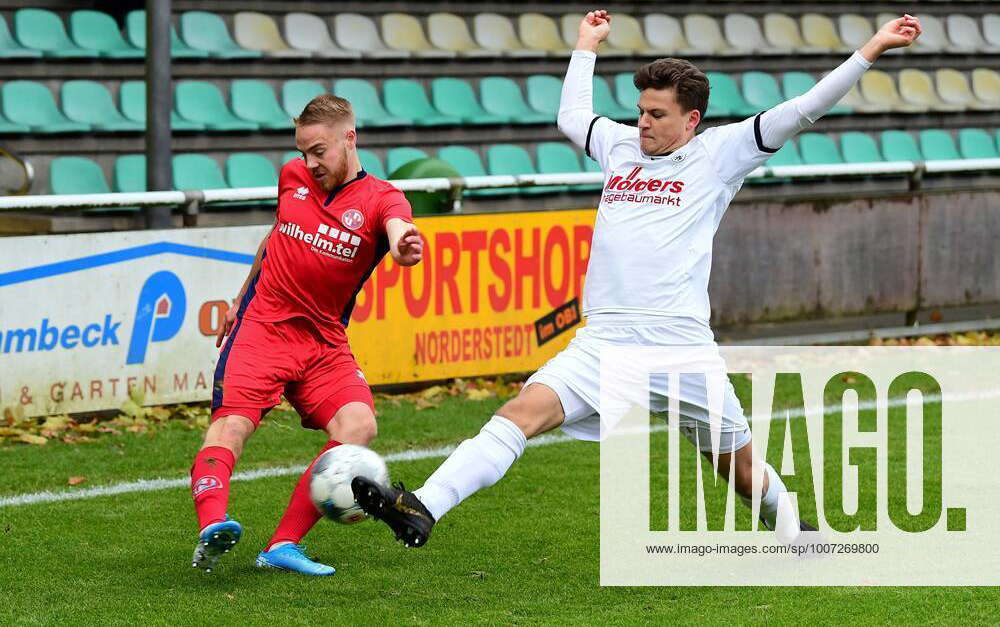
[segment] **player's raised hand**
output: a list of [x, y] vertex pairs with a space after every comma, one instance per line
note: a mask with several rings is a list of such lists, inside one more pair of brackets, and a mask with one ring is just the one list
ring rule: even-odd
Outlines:
[[234, 306], [228, 310], [217, 334], [217, 340], [216, 344], [217, 348], [221, 346], [225, 338], [230, 332], [237, 318], [238, 308]]
[[910, 46], [919, 36], [922, 32], [919, 18], [907, 14], [890, 21], [883, 25], [873, 37], [879, 44], [883, 51], [891, 49]]
[[411, 266], [420, 262], [422, 258], [423, 246], [423, 241], [416, 226], [410, 225], [400, 236], [397, 243], [398, 256], [395, 261], [404, 266]]
[[587, 13], [581, 21], [576, 49], [596, 51], [599, 44], [607, 38], [610, 31], [611, 15], [605, 10], [596, 10]]

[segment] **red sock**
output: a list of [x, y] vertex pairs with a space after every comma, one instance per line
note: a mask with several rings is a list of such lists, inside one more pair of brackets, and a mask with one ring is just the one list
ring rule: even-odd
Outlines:
[[191, 469], [191, 489], [200, 530], [212, 523], [224, 521], [228, 503], [230, 479], [235, 462], [235, 456], [231, 450], [218, 446], [202, 448], [196, 456]]
[[268, 551], [276, 542], [287, 542], [298, 543], [308, 532], [322, 516], [313, 503], [310, 496], [310, 477], [313, 466], [318, 458], [328, 450], [342, 444], [338, 441], [330, 440], [309, 466], [300, 478], [292, 494], [288, 505], [274, 533], [267, 546]]

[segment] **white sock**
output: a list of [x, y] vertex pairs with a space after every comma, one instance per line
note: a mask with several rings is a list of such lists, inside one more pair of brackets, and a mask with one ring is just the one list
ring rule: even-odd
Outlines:
[[526, 443], [526, 436], [512, 421], [500, 416], [494, 416], [475, 437], [463, 441], [414, 494], [428, 509], [437, 520], [462, 501], [480, 489], [494, 485], [507, 471], [516, 459], [523, 453]]
[[765, 464], [765, 469], [768, 479], [768, 488], [761, 499], [760, 514], [769, 527], [774, 530], [779, 541], [786, 543], [790, 542], [796, 538], [800, 532], [799, 520], [796, 509], [784, 484], [780, 477], [770, 464]]

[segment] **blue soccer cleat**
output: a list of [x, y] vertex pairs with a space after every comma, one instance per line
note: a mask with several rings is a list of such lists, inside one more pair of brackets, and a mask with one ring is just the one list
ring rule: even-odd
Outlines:
[[314, 576], [328, 576], [336, 573], [334, 568], [312, 560], [305, 554], [303, 545], [288, 543], [267, 551], [262, 551], [258, 555], [255, 563], [257, 567], [274, 569]]
[[237, 521], [229, 519], [228, 515], [225, 521], [211, 524], [205, 527], [200, 534], [198, 543], [194, 551], [191, 567], [200, 568], [208, 572], [212, 572], [222, 555], [229, 552], [240, 540], [242, 533], [242, 527]]

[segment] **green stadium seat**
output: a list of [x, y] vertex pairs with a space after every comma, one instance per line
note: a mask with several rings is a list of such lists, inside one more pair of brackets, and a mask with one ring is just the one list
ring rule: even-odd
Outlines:
[[880, 141], [882, 148], [882, 153], [887, 161], [923, 161], [924, 157], [921, 153], [913, 136], [906, 131], [896, 130], [889, 130], [881, 132]]
[[140, 131], [145, 130], [145, 124], [127, 118], [121, 114], [115, 105], [111, 95], [103, 84], [87, 80], [65, 81], [61, 87], [62, 108], [67, 117], [74, 121], [88, 124], [98, 130], [117, 132]]
[[752, 71], [743, 73], [742, 78], [743, 95], [746, 102], [759, 111], [764, 111], [772, 108], [785, 100], [782, 96], [777, 83], [772, 75], [764, 72]]
[[[803, 162], [796, 145], [794, 141], [790, 139], [772, 156], [768, 159], [765, 165], [769, 167], [782, 166], [802, 165]], [[765, 178], [750, 178], [746, 179], [746, 183], [751, 185], [780, 183], [791, 182], [792, 178], [780, 177], [767, 177]]]
[[586, 172], [603, 172], [603, 171], [599, 163], [595, 160], [585, 155], [584, 154], [582, 158], [583, 170]]
[[255, 122], [239, 119], [228, 108], [219, 89], [213, 84], [203, 81], [183, 81], [177, 84], [175, 91], [175, 109], [182, 118], [203, 124], [207, 129], [217, 131], [248, 131], [257, 130], [260, 126]]
[[[445, 146], [438, 150], [437, 157], [452, 166], [464, 177], [488, 176], [478, 153], [470, 148], [463, 146]], [[478, 197], [504, 195], [511, 193], [509, 189], [488, 188], [490, 189], [481, 189], [465, 190], [465, 194], [471, 197]]]
[[26, 47], [41, 51], [46, 57], [63, 58], [94, 58], [99, 56], [97, 51], [86, 49], [76, 45], [68, 36], [62, 21], [58, 15], [50, 11], [42, 9], [27, 8], [16, 11], [14, 18], [14, 29], [18, 40]]
[[[424, 126], [459, 125], [462, 121], [460, 117], [452, 115], [443, 115], [435, 109], [428, 100], [424, 89], [418, 82], [408, 79], [395, 78], [386, 80], [383, 86], [384, 101], [387, 109], [392, 115], [413, 120], [415, 125]], [[389, 168], [390, 173], [394, 170]]]
[[14, 123], [0, 115], [0, 134], [28, 133], [31, 130], [29, 125], [24, 124]]
[[240, 118], [258, 123], [262, 129], [290, 129], [294, 127], [293, 121], [279, 105], [272, 88], [262, 81], [249, 79], [232, 80], [230, 94], [233, 112]]
[[[816, 80], [808, 73], [796, 71], [786, 72], [782, 75], [782, 89], [785, 101], [794, 98], [806, 92], [816, 84]], [[840, 104], [836, 104], [826, 115], [833, 115], [850, 114], [853, 108]]]
[[626, 109], [615, 99], [605, 78], [600, 76], [594, 76], [593, 81], [593, 105], [596, 113], [618, 121], [622, 121], [635, 120], [638, 116], [637, 111], [633, 109]]
[[235, 188], [273, 186], [278, 185], [278, 177], [274, 166], [271, 161], [261, 154], [252, 152], [230, 154], [225, 163], [225, 177], [230, 187]]
[[41, 51], [24, 47], [14, 38], [10, 31], [5, 18], [0, 14], [0, 58], [39, 58], [43, 56]]
[[506, 77], [491, 76], [480, 79], [480, 100], [485, 110], [491, 113], [507, 117], [517, 124], [533, 124], [552, 123], [556, 120], [554, 116], [531, 109], [525, 101], [520, 88], [516, 82]]
[[962, 158], [950, 133], [944, 130], [938, 129], [920, 130], [919, 137], [921, 152], [927, 160], [949, 160]]
[[625, 72], [614, 75], [615, 93], [618, 103], [624, 108], [633, 112], [633, 117], [637, 117], [638, 113], [638, 104], [640, 93], [633, 83], [633, 74]]
[[84, 194], [109, 193], [110, 189], [100, 166], [90, 159], [74, 156], [53, 158], [50, 168], [50, 187], [53, 194]]
[[874, 139], [866, 133], [860, 132], [847, 132], [842, 134], [840, 139], [843, 156], [847, 163], [871, 163], [885, 161]]
[[959, 150], [963, 158], [970, 159], [979, 159], [996, 158], [1000, 157], [1000, 153], [993, 139], [985, 130], [976, 128], [965, 128], [958, 131]]
[[381, 160], [376, 153], [365, 149], [357, 149], [362, 168], [367, 172], [378, 178], [383, 180], [387, 178], [387, 174]]
[[[536, 149], [537, 164], [539, 173], [576, 173], [583, 172], [579, 154], [571, 145], [560, 142], [544, 142], [539, 144]], [[593, 191], [603, 188], [602, 184], [578, 184], [566, 187], [575, 191]]]
[[222, 18], [212, 13], [201, 11], [188, 11], [181, 15], [179, 21], [181, 37], [186, 44], [194, 49], [208, 52], [211, 56], [225, 59], [258, 58], [262, 56], [262, 52], [242, 48], [233, 40]]
[[281, 158], [280, 165], [283, 167], [287, 163], [292, 160], [298, 158], [302, 158], [302, 154], [296, 150], [292, 150], [294, 151], [289, 151], [283, 154]]
[[431, 84], [431, 94], [433, 105], [441, 113], [458, 117], [466, 124], [477, 125], [493, 125], [506, 123], [512, 121], [509, 116], [488, 113], [477, 101], [474, 93], [470, 84], [464, 80], [455, 78], [435, 78]]
[[[146, 121], [146, 86], [144, 81], [126, 81], [121, 84], [119, 95], [122, 112], [126, 118], [140, 123], [145, 127]], [[181, 118], [176, 112], [171, 111], [171, 131], [199, 131], [205, 129], [205, 125]]]
[[803, 133], [799, 138], [799, 146], [804, 164], [811, 165], [817, 165], [842, 164], [844, 160], [835, 142], [830, 136], [820, 133]]
[[114, 18], [105, 13], [89, 10], [79, 10], [73, 12], [70, 17], [70, 30], [73, 40], [81, 47], [98, 52], [103, 57], [119, 59], [129, 59], [144, 58], [145, 52], [125, 41]]
[[[487, 169], [490, 175], [512, 175], [533, 174], [538, 173], [529, 154], [524, 148], [511, 144], [498, 144], [487, 147]], [[567, 191], [570, 186], [562, 185], [556, 186], [538, 186], [521, 188], [516, 193], [527, 195], [533, 195], [557, 192]]]
[[719, 72], [705, 72], [709, 80], [711, 95], [705, 117], [747, 117], [758, 112], [757, 108], [752, 106], [744, 100], [733, 78], [727, 74]]
[[5, 83], [1, 89], [3, 115], [13, 123], [30, 126], [31, 132], [49, 134], [90, 131], [90, 124], [73, 121], [65, 117], [59, 110], [52, 94], [46, 86], [38, 82], [18, 80]]
[[115, 192], [147, 192], [146, 169], [146, 159], [144, 154], [132, 154], [122, 156], [116, 159], [113, 169], [112, 178], [112, 187]]
[[428, 154], [423, 150], [411, 147], [398, 147], [389, 150], [386, 157], [385, 164], [388, 175], [391, 176], [401, 167], [409, 162], [421, 159], [428, 158]]
[[[144, 10], [135, 10], [129, 12], [126, 17], [126, 37], [132, 45], [144, 51], [146, 47], [146, 18]], [[171, 47], [171, 57], [179, 59], [188, 58], [196, 58], [203, 59], [209, 57], [209, 52], [192, 48], [183, 42], [178, 36], [175, 28], [171, 25], [170, 29]]]
[[282, 106], [287, 114], [293, 118], [300, 116], [305, 106], [315, 97], [322, 94], [327, 93], [321, 84], [315, 81], [306, 79], [293, 79], [283, 83], [281, 90]]
[[527, 102], [534, 110], [551, 115], [552, 120], [556, 119], [558, 113], [559, 103], [561, 96], [562, 80], [554, 76], [544, 75], [530, 75], [525, 82]]
[[173, 156], [173, 180], [175, 189], [187, 190], [224, 189], [229, 187], [216, 161], [207, 155], [190, 153]]
[[333, 84], [333, 93], [350, 101], [359, 127], [381, 127], [402, 126], [412, 124], [412, 119], [392, 116], [385, 109], [373, 84], [365, 79], [336, 79]]

